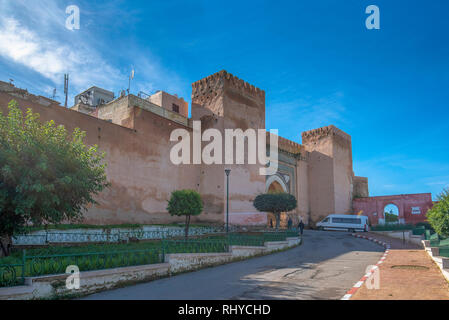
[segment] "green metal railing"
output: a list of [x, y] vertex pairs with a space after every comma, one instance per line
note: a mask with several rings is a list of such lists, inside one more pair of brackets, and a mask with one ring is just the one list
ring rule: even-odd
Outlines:
[[106, 247], [97, 252], [78, 252], [67, 254], [40, 254], [28, 255], [26, 250], [22, 251], [21, 263], [7, 264], [0, 265], [0, 287], [13, 286], [24, 284], [25, 277], [39, 276], [44, 275], [65, 273], [68, 266], [75, 265], [82, 271], [96, 270], [141, 265], [160, 263], [165, 262], [165, 254], [176, 253], [196, 253], [229, 252], [230, 245], [257, 246], [264, 246], [265, 242], [270, 241], [285, 241], [287, 237], [298, 236], [298, 233], [294, 229], [289, 231], [263, 232], [253, 234], [241, 233], [218, 234], [208, 238], [190, 239], [164, 239], [150, 247], [145, 249], [121, 250], [112, 250], [108, 251]]
[[272, 232], [267, 233], [269, 232], [263, 234], [264, 240], [264, 242], [277, 241], [285, 241], [286, 237], [285, 233]]
[[434, 246], [439, 248], [439, 255], [445, 257], [449, 257], [449, 238], [443, 239], [442, 240], [441, 236], [438, 243], [434, 242], [431, 241], [431, 246]]
[[20, 285], [24, 284], [25, 275], [24, 274], [24, 265], [22, 264], [12, 264], [8, 265], [0, 265], [0, 287], [7, 287]]
[[268, 231], [262, 232], [258, 234], [252, 235], [241, 233], [232, 233], [228, 235], [230, 245], [256, 246], [264, 246], [264, 242], [283, 241], [290, 237], [298, 237], [298, 231], [291, 229], [292, 230], [280, 231]]
[[112, 268], [160, 263], [165, 261], [163, 248], [154, 248], [156, 249], [117, 251], [94, 252], [71, 254], [47, 255], [40, 255], [28, 256], [23, 249], [22, 264], [18, 264], [0, 265], [0, 287], [22, 285], [26, 277], [65, 273], [68, 266], [75, 265], [82, 271], [98, 270]]
[[445, 257], [449, 257], [449, 246], [444, 246], [446, 247], [440, 247], [439, 250], [439, 255]]
[[426, 230], [424, 226], [420, 226], [422, 227], [417, 227], [413, 229], [412, 230], [412, 234], [415, 235], [424, 235], [426, 232]]
[[223, 252], [229, 252], [229, 242], [224, 238], [222, 239], [209, 239], [189, 240], [191, 239], [183, 240], [170, 240], [164, 239], [162, 242], [162, 246], [163, 250], [166, 254], [173, 253], [200, 253]]
[[429, 239], [430, 241], [430, 245], [433, 246], [438, 246], [440, 241], [440, 239], [437, 233], [435, 233], [431, 235]]
[[156, 249], [138, 250], [116, 251], [95, 252], [71, 254], [49, 255], [27, 256], [25, 250], [24, 253], [25, 276], [35, 276], [51, 274], [65, 273], [68, 265], [76, 265], [80, 271], [98, 270], [112, 268], [151, 264], [160, 263], [164, 261], [164, 251], [160, 248], [154, 248]]
[[447, 239], [440, 239], [439, 245], [440, 247], [444, 247], [449, 246], [449, 238], [445, 238]]
[[264, 246], [264, 239], [263, 234], [253, 234], [255, 235], [236, 233], [231, 233], [229, 234], [228, 235], [228, 241], [229, 245], [238, 246], [238, 245], [243, 246]]
[[431, 230], [425, 230], [424, 237], [425, 235], [425, 239], [430, 241], [430, 246], [433, 247], [438, 247], [439, 249], [439, 255], [445, 257], [449, 257], [449, 238], [444, 238], [440, 236], [436, 233], [431, 234]]

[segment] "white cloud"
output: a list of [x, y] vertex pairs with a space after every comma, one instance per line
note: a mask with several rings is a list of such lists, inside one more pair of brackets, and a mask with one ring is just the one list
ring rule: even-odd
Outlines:
[[25, 28], [21, 27], [18, 21], [11, 18], [2, 21], [0, 28], [0, 55], [25, 65], [32, 69], [55, 81], [55, 76], [64, 71], [64, 57], [71, 56], [65, 47], [54, 47], [54, 44], [47, 41], [43, 41], [33, 32]]
[[[13, 2], [4, 0], [0, 0], [0, 58], [22, 65], [39, 74], [51, 82], [45, 85], [41, 84], [41, 92], [47, 91], [48, 86], [52, 83], [61, 89], [64, 73], [70, 73], [70, 94], [75, 94], [94, 85], [116, 92], [127, 87], [130, 66], [117, 66], [112, 62], [115, 54], [120, 54], [114, 44], [108, 43], [89, 30], [75, 31], [68, 31], [65, 27], [65, 21], [66, 17], [65, 8], [59, 6], [60, 2], [54, 0], [34, 1], [28, 1], [18, 0]], [[136, 78], [133, 83], [134, 93], [138, 90], [150, 92], [156, 89], [170, 90], [174, 93], [180, 93], [182, 80], [175, 73], [165, 70], [151, 55], [146, 49], [145, 54], [141, 53], [138, 46], [133, 50], [129, 50], [128, 58], [132, 64], [139, 66], [136, 71]], [[117, 11], [111, 11], [109, 19], [116, 19]]]
[[56, 83], [61, 82], [64, 73], [70, 73], [72, 83], [77, 89], [85, 88], [95, 82], [108, 86], [112, 86], [121, 79], [127, 79], [120, 72], [120, 71], [106, 63], [96, 52], [86, 47], [82, 47], [77, 49], [72, 46], [66, 45], [54, 40], [48, 39], [24, 26], [13, 18], [4, 19], [0, 25], [0, 55], [17, 63], [24, 65]]

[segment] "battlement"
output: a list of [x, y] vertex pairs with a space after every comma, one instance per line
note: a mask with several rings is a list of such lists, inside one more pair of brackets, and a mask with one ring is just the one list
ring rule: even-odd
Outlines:
[[[278, 147], [279, 149], [287, 152], [293, 154], [298, 154], [303, 152], [304, 151], [304, 147], [300, 144], [285, 138], [278, 136]], [[266, 137], [268, 146], [270, 143], [270, 135], [274, 135], [274, 134], [267, 131], [267, 135]]]
[[316, 141], [322, 138], [332, 136], [337, 136], [349, 142], [351, 141], [351, 136], [333, 125], [328, 126], [303, 132], [302, 133], [302, 142], [303, 144]]
[[220, 93], [223, 93], [227, 89], [233, 89], [247, 96], [249, 96], [259, 100], [265, 100], [265, 91], [262, 90], [240, 79], [224, 70], [223, 70], [193, 83], [192, 86], [192, 101], [203, 103], [210, 99], [212, 99]]

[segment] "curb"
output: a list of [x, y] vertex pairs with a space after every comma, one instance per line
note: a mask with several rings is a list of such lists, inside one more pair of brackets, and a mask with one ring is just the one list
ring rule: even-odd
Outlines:
[[385, 249], [385, 251], [383, 255], [376, 265], [371, 268], [358, 282], [354, 284], [352, 288], [340, 299], [343, 300], [350, 300], [350, 299], [356, 292], [365, 282], [366, 280], [370, 278], [373, 272], [383, 263], [386, 258], [388, 254], [390, 249], [390, 245], [387, 243], [376, 239], [372, 237], [369, 237], [353, 233], [352, 232], [351, 236], [358, 238], [366, 239], [374, 242], [378, 244], [383, 246]]

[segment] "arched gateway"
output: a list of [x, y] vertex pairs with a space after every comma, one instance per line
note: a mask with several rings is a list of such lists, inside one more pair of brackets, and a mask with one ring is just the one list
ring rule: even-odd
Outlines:
[[[269, 177], [266, 181], [266, 192], [269, 193], [284, 192], [289, 193], [288, 187], [283, 178], [277, 174]], [[267, 213], [267, 226], [270, 228], [274, 228], [276, 224], [276, 219], [273, 213]], [[288, 213], [281, 213], [280, 218], [280, 227], [287, 227], [288, 223]]]

